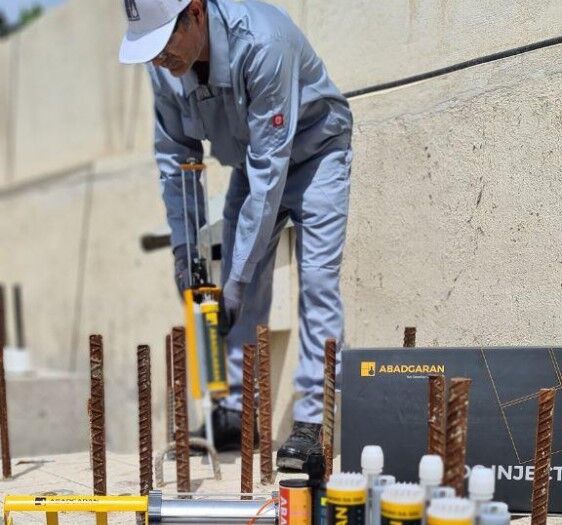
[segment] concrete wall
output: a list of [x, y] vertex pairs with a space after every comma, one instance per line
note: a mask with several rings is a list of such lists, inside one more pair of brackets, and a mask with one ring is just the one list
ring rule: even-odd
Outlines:
[[[63, 169], [72, 168], [100, 157], [132, 152], [149, 152], [152, 133], [150, 90], [142, 66], [122, 67], [116, 59], [124, 24], [121, 2], [113, 0], [72, 0], [52, 9], [22, 32], [0, 44], [0, 124], [0, 138], [5, 138], [0, 156], [0, 186], [16, 183]], [[349, 2], [333, 0], [279, 0], [305, 32], [326, 63], [333, 78], [342, 90], [355, 89], [416, 74], [487, 54], [559, 35], [559, 21], [562, 17], [562, 3], [556, 0], [544, 0], [538, 4], [529, 0], [509, 4], [496, 0], [426, 1], [398, 0], [391, 3], [356, 0]]]
[[562, 84], [562, 45], [464, 71], [355, 102], [352, 109], [359, 118], [354, 139], [356, 154], [352, 190], [352, 206], [344, 276], [349, 342], [354, 346], [400, 345], [404, 325], [419, 326], [419, 345], [552, 345], [562, 343], [562, 221], [562, 162], [560, 105]]

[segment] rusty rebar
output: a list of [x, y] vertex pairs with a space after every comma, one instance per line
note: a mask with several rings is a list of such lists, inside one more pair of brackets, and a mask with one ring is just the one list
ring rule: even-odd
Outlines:
[[428, 441], [427, 454], [439, 455], [445, 462], [446, 446], [446, 435], [445, 431], [446, 425], [446, 392], [445, 377], [442, 375], [430, 375], [428, 378], [429, 394], [428, 411]]
[[4, 359], [4, 347], [3, 344], [0, 348], [0, 434], [2, 463], [2, 471], [4, 479], [10, 478], [12, 474], [11, 467], [11, 459], [9, 437], [8, 417], [7, 396], [7, 392], [5, 376]]
[[469, 391], [471, 383], [471, 379], [465, 378], [452, 378], [449, 387], [447, 407], [446, 430], [446, 449], [445, 460], [444, 485], [452, 487], [455, 489], [457, 496], [463, 497], [465, 492], [465, 485], [464, 481], [468, 416], [469, 398]]
[[[243, 364], [242, 399], [241, 442], [241, 493], [251, 494], [253, 491], [253, 459], [254, 437], [254, 426], [255, 422], [254, 411], [255, 377], [255, 363], [256, 345], [245, 344], [243, 347]], [[248, 499], [250, 496], [243, 496], [242, 499]]]
[[548, 389], [541, 389], [539, 393], [538, 414], [536, 436], [536, 445], [534, 469], [534, 478], [532, 492], [532, 512], [531, 525], [546, 525], [549, 502], [549, 487], [551, 456], [551, 451], [553, 432], [553, 420], [555, 396], [556, 392], [554, 388]]
[[7, 345], [7, 336], [5, 316], [6, 309], [5, 304], [5, 295], [4, 286], [0, 283], [0, 347], [3, 348]]
[[336, 348], [337, 344], [335, 339], [329, 338], [325, 343], [324, 383], [323, 408], [323, 433], [322, 437], [323, 449], [325, 460], [325, 478], [327, 481], [333, 470], [333, 454], [334, 438], [335, 416], [335, 390], [336, 368]]
[[189, 439], [188, 409], [187, 398], [187, 377], [186, 362], [185, 331], [183, 327], [174, 327], [172, 333], [173, 363], [174, 395], [175, 428], [176, 458], [177, 490], [181, 493], [190, 492], [190, 462]]
[[272, 438], [272, 413], [271, 390], [270, 336], [268, 326], [257, 326], [257, 332], [258, 354], [258, 375], [259, 397], [259, 425], [260, 447], [260, 462], [261, 484], [273, 484]]
[[173, 377], [172, 359], [171, 336], [168, 334], [165, 339], [165, 351], [166, 373], [166, 435], [167, 443], [173, 442], [174, 437], [174, 400]]
[[139, 345], [137, 349], [138, 393], [139, 425], [139, 454], [140, 476], [140, 495], [148, 495], [149, 491], [153, 489], [152, 466], [152, 459], [153, 455], [152, 442], [152, 422], [151, 391], [151, 371], [150, 348], [146, 345]]
[[412, 348], [416, 346], [416, 327], [405, 327], [404, 332], [404, 336], [403, 347], [408, 347]]
[[93, 485], [94, 495], [106, 495], [107, 490], [106, 467], [105, 411], [104, 398], [103, 342], [102, 335], [90, 335], [89, 341], [90, 345], [90, 383], [91, 389], [90, 393], [91, 427], [91, 440], [93, 471]]

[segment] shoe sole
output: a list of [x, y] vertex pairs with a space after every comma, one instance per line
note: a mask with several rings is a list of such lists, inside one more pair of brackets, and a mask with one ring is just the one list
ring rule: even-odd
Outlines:
[[287, 457], [285, 458], [278, 458], [276, 462], [277, 468], [281, 470], [302, 472], [303, 469], [304, 461], [300, 459], [296, 458], [291, 458]]

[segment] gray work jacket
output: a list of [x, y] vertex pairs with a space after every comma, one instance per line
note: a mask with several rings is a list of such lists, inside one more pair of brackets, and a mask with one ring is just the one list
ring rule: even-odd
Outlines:
[[[238, 222], [230, 277], [241, 282], [250, 282], [256, 265], [265, 253], [274, 226], [290, 165], [301, 163], [333, 147], [347, 147], [352, 127], [352, 116], [347, 102], [329, 78], [325, 67], [302, 33], [282, 9], [254, 0], [208, 0], [210, 47], [210, 73], [207, 85], [200, 85], [194, 70], [176, 79], [168, 70], [148, 64], [155, 97], [155, 153], [174, 247], [186, 242], [179, 164], [190, 158], [200, 161], [202, 157], [201, 140], [210, 140], [212, 155], [223, 164], [244, 170], [249, 180], [250, 193], [242, 207]], [[190, 240], [194, 239], [194, 198], [193, 184], [187, 185]], [[199, 203], [202, 197], [198, 190]]]

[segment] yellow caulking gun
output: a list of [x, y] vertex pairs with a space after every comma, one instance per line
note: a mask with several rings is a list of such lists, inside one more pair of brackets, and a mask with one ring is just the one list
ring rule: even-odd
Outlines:
[[[229, 392], [226, 364], [226, 349], [225, 342], [219, 332], [219, 302], [221, 291], [213, 282], [212, 268], [210, 263], [212, 248], [211, 229], [209, 221], [208, 190], [205, 164], [189, 159], [187, 163], [181, 165], [182, 189], [185, 233], [187, 248], [188, 287], [184, 290], [185, 308], [186, 342], [187, 347], [189, 384], [194, 399], [202, 400], [206, 421], [207, 440], [213, 445], [211, 413], [211, 400], [226, 396]], [[187, 194], [188, 180], [192, 187], [195, 209], [195, 241], [192, 245], [197, 247], [197, 256], [192, 258], [187, 203]], [[201, 198], [206, 229], [207, 258], [202, 257], [200, 206]], [[199, 192], [201, 179], [203, 179], [203, 196]]]

